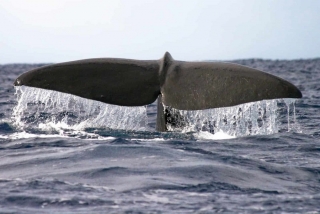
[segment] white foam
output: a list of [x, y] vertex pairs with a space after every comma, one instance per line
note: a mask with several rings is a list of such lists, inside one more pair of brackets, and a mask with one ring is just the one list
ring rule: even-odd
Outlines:
[[42, 134], [33, 134], [29, 133], [22, 131], [24, 132], [17, 132], [10, 135], [0, 135], [0, 138], [7, 139], [17, 139], [34, 138], [51, 138], [64, 137], [59, 135]]
[[220, 129], [217, 133], [213, 134], [209, 132], [205, 131], [200, 131], [194, 134], [195, 137], [200, 140], [215, 140], [232, 139], [236, 137], [234, 136], [232, 136], [226, 133], [221, 130]]
[[[68, 135], [59, 133], [60, 134], [34, 134], [23, 131], [22, 132], [18, 132], [8, 135], [0, 135], [0, 139], [14, 139], [14, 140], [18, 139], [37, 138], [70, 138]], [[85, 140], [97, 140], [99, 141], [104, 140], [108, 140], [117, 139], [114, 137], [109, 137], [111, 136], [105, 137], [103, 137], [99, 135], [85, 132], [83, 131], [79, 131], [77, 132], [73, 131], [72, 134], [72, 138], [78, 137], [78, 138], [83, 136], [85, 137], [80, 139]]]

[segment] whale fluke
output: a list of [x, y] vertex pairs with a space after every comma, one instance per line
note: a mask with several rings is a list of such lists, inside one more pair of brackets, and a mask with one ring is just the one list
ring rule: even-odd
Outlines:
[[168, 66], [162, 71], [165, 80], [160, 82], [161, 84], [162, 101], [165, 105], [182, 110], [199, 110], [211, 108], [224, 107], [232, 106], [244, 103], [268, 99], [285, 98], [301, 98], [302, 95], [299, 89], [289, 82], [273, 75], [263, 72], [259, 70], [236, 64], [219, 62], [190, 62], [176, 61], [169, 57], [167, 61]]
[[42, 67], [26, 72], [17, 78], [14, 83], [15, 86], [22, 85], [52, 90], [76, 95], [81, 97], [99, 101], [111, 104], [126, 106], [141, 106], [149, 104], [155, 101], [160, 93], [160, 85], [158, 76], [159, 66], [158, 61], [155, 60], [145, 61], [121, 59], [115, 59], [110, 58], [106, 59], [93, 59], [81, 60], [55, 64]]
[[240, 65], [231, 63], [215, 62], [187, 62], [174, 60], [168, 52], [159, 60], [136, 60], [111, 58], [93, 59], [89, 59], [49, 65], [26, 72], [17, 78], [14, 83], [15, 86], [23, 85], [69, 93], [82, 97], [111, 104], [126, 106], [140, 106], [152, 103], [159, 97], [158, 112], [158, 125], [157, 130], [161, 131], [165, 131], [167, 121], [161, 104], [182, 110], [198, 110], [221, 107], [226, 107], [244, 103], [268, 99], [285, 98], [301, 98], [302, 94], [298, 88], [287, 81], [273, 75], [254, 69]]

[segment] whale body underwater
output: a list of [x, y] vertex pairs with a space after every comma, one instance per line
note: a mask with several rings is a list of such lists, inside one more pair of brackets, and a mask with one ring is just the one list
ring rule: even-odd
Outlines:
[[80, 60], [49, 65], [28, 71], [19, 76], [13, 84], [17, 87], [22, 85], [68, 93], [89, 99], [115, 105], [128, 106], [143, 106], [153, 103], [158, 97], [157, 124], [157, 131], [167, 131], [167, 126], [172, 120], [163, 105], [180, 110], [199, 110], [222, 107], [227, 107], [249, 102], [272, 99], [285, 98], [301, 98], [302, 94], [298, 88], [286, 80], [262, 71], [233, 63], [217, 62], [190, 62], [174, 60], [168, 52], [159, 60], [140, 60], [113, 58], [100, 58]]

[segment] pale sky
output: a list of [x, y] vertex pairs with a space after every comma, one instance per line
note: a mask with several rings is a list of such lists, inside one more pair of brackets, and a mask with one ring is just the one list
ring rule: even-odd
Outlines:
[[159, 59], [168, 50], [176, 60], [226, 60], [252, 58], [279, 59], [320, 58], [320, 0], [85, 0], [0, 0], [0, 64], [11, 63], [36, 63], [61, 62], [89, 58], [111, 57], [116, 58], [149, 59]]

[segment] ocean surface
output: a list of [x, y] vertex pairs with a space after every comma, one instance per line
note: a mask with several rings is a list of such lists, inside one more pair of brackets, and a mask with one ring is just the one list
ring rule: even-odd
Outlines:
[[301, 60], [263, 60], [259, 59], [237, 60], [233, 62], [260, 69], [283, 78], [295, 84], [302, 92], [304, 98], [296, 100], [291, 99], [264, 101], [240, 105], [235, 107], [189, 112], [180, 111], [184, 122], [178, 126], [168, 128], [173, 132], [161, 133], [155, 131], [157, 107], [155, 103], [148, 106], [132, 108], [109, 105], [56, 92], [28, 87], [13, 87], [13, 81], [22, 73], [45, 64], [0, 64], [0, 213], [320, 213], [320, 58]]

